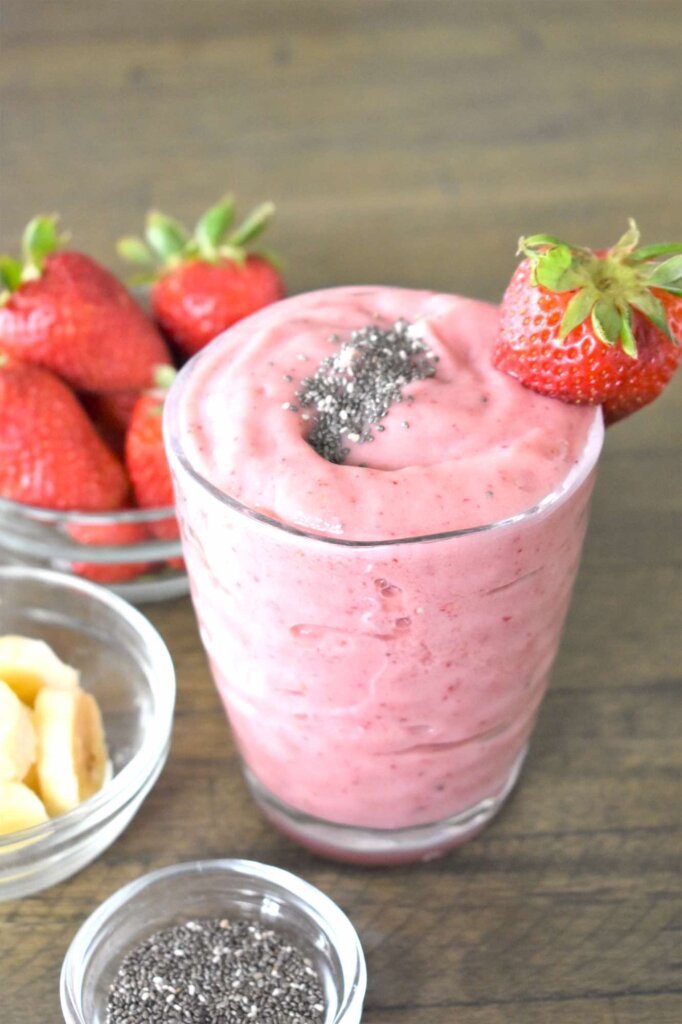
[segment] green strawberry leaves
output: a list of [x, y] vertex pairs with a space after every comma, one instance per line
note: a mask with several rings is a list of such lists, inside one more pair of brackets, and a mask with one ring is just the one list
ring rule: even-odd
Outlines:
[[230, 244], [223, 243], [209, 261], [217, 264], [221, 258], [230, 260], [240, 266], [245, 265], [247, 253], [244, 248], [234, 246]]
[[591, 312], [591, 325], [598, 338], [605, 344], [609, 346], [614, 345], [621, 335], [621, 314], [615, 306], [603, 300], [598, 300], [594, 305]]
[[634, 252], [640, 240], [640, 233], [634, 220], [631, 217], [628, 222], [628, 229], [611, 249], [609, 254], [616, 259], [621, 259], [628, 256]]
[[674, 344], [677, 345], [677, 341], [670, 331], [667, 319], [665, 308], [659, 298], [649, 291], [645, 290], [630, 299], [630, 305], [637, 309], [656, 325], [655, 326]]
[[[145, 228], [145, 240], [134, 237], [121, 238], [117, 246], [118, 255], [126, 261], [144, 269], [134, 277], [134, 283], [148, 283], [156, 279], [159, 273], [164, 273], [187, 261], [199, 259], [211, 263], [228, 260], [240, 266], [244, 265], [252, 242], [260, 235], [275, 212], [275, 206], [270, 202], [260, 204], [234, 230], [235, 200], [228, 194], [200, 217], [192, 235], [177, 221], [157, 211], [148, 213]], [[276, 260], [271, 254], [258, 251], [260, 256], [277, 266]]]
[[671, 285], [677, 285], [682, 284], [682, 255], [677, 255], [656, 266], [647, 279], [647, 283], [651, 286], [655, 286], [665, 290]]
[[632, 314], [630, 309], [627, 305], [621, 313], [621, 328], [620, 337], [621, 345], [626, 354], [636, 359], [637, 357], [637, 348], [636, 339], [632, 327]]
[[187, 232], [180, 223], [157, 211], [151, 211], [146, 220], [145, 237], [148, 245], [155, 257], [164, 265], [172, 264], [180, 261], [189, 241]]
[[21, 279], [26, 280], [39, 277], [42, 271], [46, 257], [58, 248], [60, 240], [57, 230], [57, 216], [37, 216], [31, 220], [24, 231], [22, 239], [22, 253], [24, 261], [24, 268]]
[[234, 219], [235, 207], [235, 199], [231, 196], [226, 196], [224, 199], [204, 213], [197, 223], [194, 234], [195, 239], [202, 255], [212, 257], [224, 238]]
[[630, 256], [631, 262], [644, 262], [664, 256], [676, 253], [682, 253], [682, 244], [674, 243], [662, 243], [636, 249]]
[[22, 265], [20, 261], [8, 256], [0, 256], [0, 304], [6, 302], [12, 292], [16, 291], [19, 287], [22, 281]]
[[140, 238], [130, 236], [119, 239], [117, 246], [117, 250], [120, 256], [128, 262], [144, 265], [150, 264], [154, 261], [151, 249]]
[[559, 246], [566, 245], [560, 239], [555, 236], [546, 234], [537, 234], [529, 237], [522, 236], [518, 241], [517, 255], [523, 254], [530, 258], [537, 255], [536, 250], [548, 246]]
[[561, 292], [574, 290], [587, 282], [578, 272], [576, 254], [579, 252], [554, 236], [541, 234], [519, 239], [518, 252], [527, 256], [531, 263], [531, 284], [539, 285], [551, 291]]
[[31, 220], [24, 230], [21, 243], [22, 259], [19, 260], [9, 256], [0, 256], [0, 305], [6, 304], [12, 293], [19, 289], [23, 283], [40, 278], [44, 269], [46, 258], [66, 242], [69, 237], [65, 234], [60, 234], [57, 229], [58, 215], [38, 215]]
[[635, 221], [630, 219], [627, 230], [613, 247], [603, 256], [583, 247], [571, 246], [552, 235], [540, 234], [520, 239], [519, 250], [530, 261], [530, 284], [557, 293], [574, 292], [567, 304], [559, 329], [559, 338], [562, 342], [576, 328], [589, 318], [592, 332], [604, 344], [610, 346], [620, 344], [624, 351], [633, 358], [638, 357], [632, 310], [637, 310], [649, 319], [668, 340], [678, 344], [669, 327], [665, 306], [652, 289], [682, 297], [682, 245], [676, 242], [639, 248], [640, 234]]
[[562, 340], [575, 328], [581, 324], [591, 312], [596, 300], [595, 292], [587, 286], [577, 291], [568, 303], [560, 328], [559, 335]]
[[247, 245], [260, 235], [275, 212], [274, 203], [266, 202], [261, 204], [253, 211], [247, 217], [231, 236], [226, 240], [231, 246], [238, 247]]
[[632, 317], [629, 305], [617, 305], [607, 300], [599, 298], [598, 292], [594, 289], [586, 287], [576, 293], [568, 304], [560, 327], [559, 336], [563, 341], [571, 331], [582, 323], [589, 317], [592, 330], [602, 343], [608, 346], [613, 346], [619, 342], [626, 353], [636, 359], [637, 354], [636, 343], [632, 328]]
[[584, 282], [575, 268], [573, 255], [569, 247], [563, 244], [552, 248], [537, 257], [534, 268], [536, 281], [544, 287], [552, 291], [559, 292], [570, 291], [579, 287]]

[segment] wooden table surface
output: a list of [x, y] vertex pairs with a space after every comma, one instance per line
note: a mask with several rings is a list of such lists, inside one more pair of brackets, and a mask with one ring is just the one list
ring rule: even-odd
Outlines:
[[[541, 229], [591, 244], [609, 244], [635, 215], [649, 242], [682, 234], [680, 119], [682, 24], [678, 0], [576, 0], [571, 4], [498, 0], [237, 0], [115, 0], [2, 0], [1, 240], [3, 251], [15, 247], [22, 224], [37, 210], [60, 210], [76, 244], [115, 267], [114, 239], [137, 230], [152, 203], [190, 220], [228, 188], [247, 206], [270, 196], [279, 208], [270, 243], [286, 256], [289, 291], [350, 282], [392, 282], [497, 299], [513, 267], [516, 238]], [[682, 379], [655, 406], [608, 432], [584, 560], [563, 644], [519, 789], [498, 819], [471, 844], [429, 865], [383, 870], [340, 867], [300, 850], [263, 821], [245, 791], [187, 599], [146, 608], [174, 654], [179, 686], [173, 749], [166, 770], [127, 833], [91, 867], [46, 893], [0, 906], [0, 1021], [4, 1024], [52, 1024], [59, 1019], [58, 972], [69, 941], [84, 918], [118, 886], [155, 867], [198, 857], [244, 856], [281, 865], [320, 886], [348, 912], [361, 934], [369, 969], [365, 1024], [671, 1024], [681, 1019], [680, 813], [682, 802], [679, 731], [680, 626]]]

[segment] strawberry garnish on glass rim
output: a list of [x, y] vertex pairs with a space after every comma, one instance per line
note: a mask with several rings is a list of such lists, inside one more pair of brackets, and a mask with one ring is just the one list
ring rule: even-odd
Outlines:
[[573, 403], [602, 404], [606, 423], [613, 423], [656, 398], [673, 375], [682, 355], [679, 343], [682, 338], [682, 243], [640, 246], [637, 225], [631, 220], [627, 233], [607, 252], [570, 245], [551, 235], [537, 235], [520, 239], [519, 250], [525, 257], [514, 274], [502, 302], [500, 337], [492, 359], [497, 367], [516, 377], [522, 384], [541, 393]]
[[192, 355], [233, 323], [283, 296], [284, 291], [278, 259], [268, 250], [252, 248], [274, 214], [274, 205], [270, 202], [261, 203], [238, 226], [234, 226], [235, 204], [233, 197], [227, 196], [201, 216], [192, 234], [177, 221], [155, 210], [147, 215], [144, 238], [129, 237], [121, 239], [118, 245], [119, 256], [141, 268], [132, 283], [151, 284], [151, 302], [155, 317], [169, 337], [185, 355]]

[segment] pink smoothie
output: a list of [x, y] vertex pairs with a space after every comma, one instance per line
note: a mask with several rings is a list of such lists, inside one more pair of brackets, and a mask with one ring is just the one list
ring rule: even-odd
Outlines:
[[[374, 829], [404, 829], [457, 815], [502, 793], [523, 754], [554, 660], [580, 557], [594, 472], [603, 434], [600, 412], [537, 396], [490, 366], [497, 327], [496, 307], [458, 297], [387, 288], [354, 287], [295, 296], [240, 322], [184, 369], [167, 405], [166, 432], [195, 607], [212, 669], [246, 765], [260, 787], [289, 807], [329, 822]], [[405, 318], [438, 358], [435, 376], [406, 385], [372, 443], [349, 444], [350, 454], [341, 466], [322, 459], [305, 440], [312, 424], [295, 398], [299, 386], [352, 330], [374, 323], [384, 327]]]

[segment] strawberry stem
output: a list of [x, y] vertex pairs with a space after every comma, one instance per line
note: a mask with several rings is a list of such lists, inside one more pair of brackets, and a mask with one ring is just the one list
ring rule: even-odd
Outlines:
[[202, 256], [209, 259], [215, 259], [216, 253], [226, 234], [233, 222], [235, 210], [235, 201], [233, 196], [227, 195], [217, 204], [204, 213], [197, 223], [194, 233], [194, 237], [198, 245]]
[[4, 305], [9, 299], [12, 293], [18, 290], [24, 282], [40, 278], [43, 272], [46, 259], [49, 255], [67, 242], [69, 236], [65, 233], [60, 234], [57, 229], [58, 215], [38, 215], [31, 220], [24, 230], [21, 243], [22, 261], [9, 256], [0, 256], [0, 305]]
[[[261, 204], [252, 211], [237, 228], [231, 231], [235, 212], [234, 196], [227, 195], [199, 218], [192, 237], [179, 222], [158, 211], [151, 211], [147, 216], [145, 228], [145, 241], [137, 237], [121, 238], [117, 245], [118, 255], [127, 262], [151, 269], [135, 275], [135, 283], [148, 283], [185, 262], [198, 259], [215, 264], [227, 259], [242, 267], [245, 263], [252, 243], [263, 231], [275, 212], [274, 204], [268, 201]], [[259, 250], [258, 255], [278, 269], [278, 259], [269, 251]]]
[[180, 262], [189, 240], [186, 230], [180, 223], [157, 211], [151, 211], [147, 218], [145, 233], [146, 240], [153, 253], [165, 264]]
[[228, 245], [236, 247], [243, 247], [260, 235], [275, 212], [274, 204], [268, 201], [259, 205], [227, 239]]
[[22, 239], [22, 253], [24, 260], [23, 280], [39, 277], [43, 269], [45, 258], [59, 247], [60, 241], [57, 231], [57, 215], [48, 216], [40, 215], [31, 220], [24, 231]]
[[[603, 344], [610, 346], [619, 343], [627, 354], [636, 359], [637, 351], [632, 310], [636, 309], [645, 316], [674, 344], [678, 343], [670, 330], [665, 306], [652, 289], [682, 295], [682, 244], [674, 243], [639, 248], [640, 233], [634, 220], [630, 219], [626, 231], [614, 246], [603, 256], [583, 247], [572, 246], [551, 235], [539, 234], [519, 239], [519, 250], [531, 263], [531, 284], [553, 292], [574, 292], [567, 305], [559, 331], [562, 340], [589, 317], [593, 331]], [[662, 262], [651, 263], [665, 256], [670, 257]]]
[[0, 256], [0, 305], [4, 304], [9, 298], [12, 292], [16, 291], [22, 281], [22, 264], [17, 260], [8, 256]]
[[126, 261], [144, 266], [153, 264], [154, 257], [148, 245], [141, 239], [137, 237], [129, 236], [120, 239], [117, 244], [117, 253]]
[[166, 364], [162, 364], [155, 367], [153, 373], [154, 388], [164, 391], [169, 390], [178, 372], [171, 366]]
[[635, 221], [631, 218], [628, 219], [628, 228], [615, 245], [609, 250], [609, 254], [616, 259], [620, 259], [631, 254], [638, 245], [640, 238], [640, 233]]

